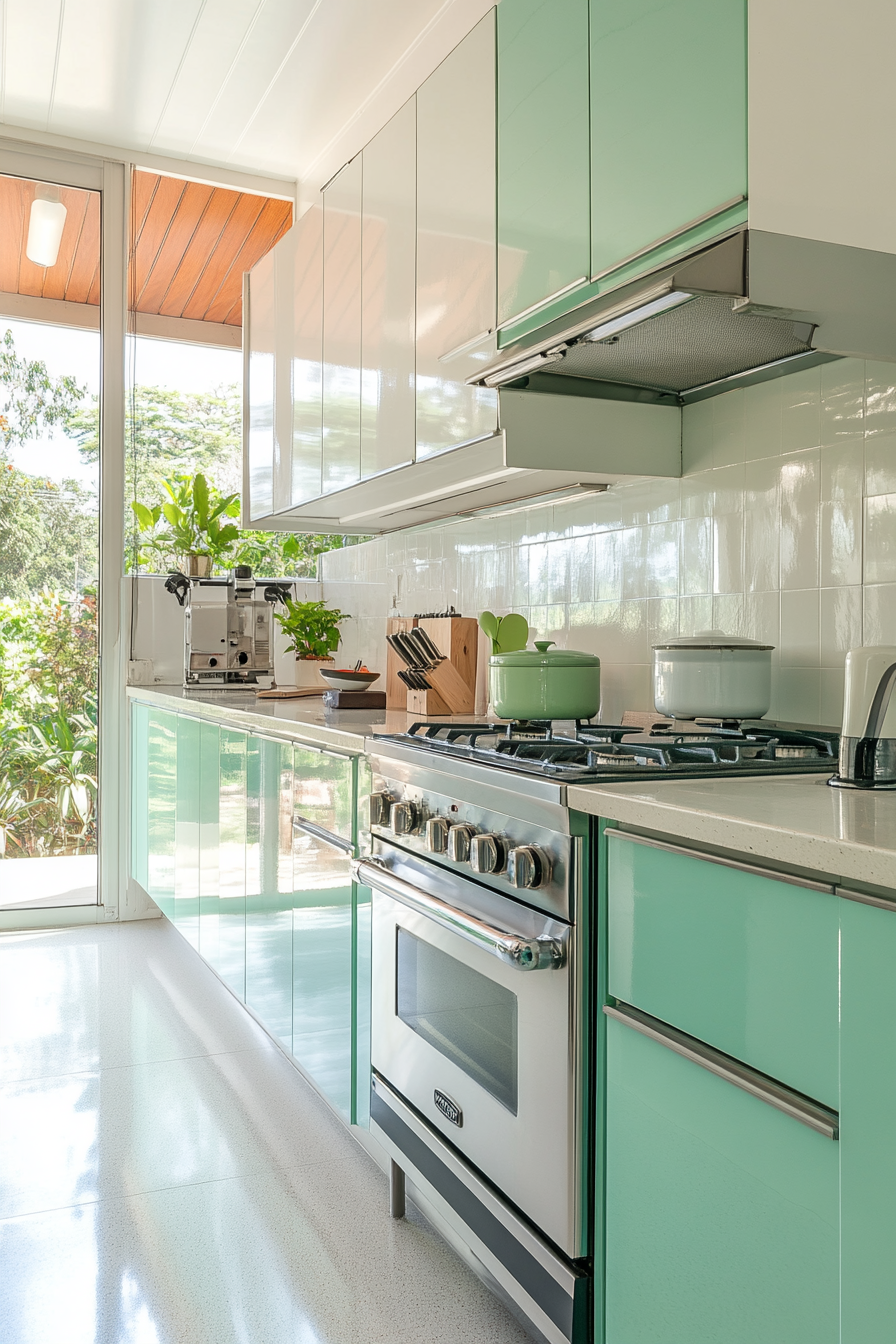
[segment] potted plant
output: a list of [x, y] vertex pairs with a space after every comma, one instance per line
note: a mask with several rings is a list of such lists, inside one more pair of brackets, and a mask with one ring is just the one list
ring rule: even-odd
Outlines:
[[350, 617], [336, 609], [328, 609], [322, 601], [295, 601], [287, 597], [283, 602], [286, 611], [274, 611], [274, 617], [288, 639], [287, 651], [296, 653], [296, 687], [320, 687], [322, 683], [317, 671], [321, 665], [334, 665], [333, 656], [340, 642], [339, 622]]
[[[169, 498], [164, 504], [151, 506], [133, 500], [131, 506], [141, 531], [140, 548], [162, 555], [173, 553], [189, 577], [207, 577], [215, 566], [229, 560], [233, 544], [239, 538], [239, 528], [226, 520], [239, 515], [239, 497], [235, 494], [224, 496], [208, 482], [203, 474], [192, 475], [178, 474], [161, 482]], [[155, 530], [163, 517], [169, 526], [160, 532]]]

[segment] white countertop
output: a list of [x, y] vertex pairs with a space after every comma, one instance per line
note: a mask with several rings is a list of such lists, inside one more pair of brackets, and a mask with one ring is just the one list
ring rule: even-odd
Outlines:
[[326, 710], [321, 696], [292, 699], [258, 699], [252, 690], [187, 690], [179, 686], [149, 686], [131, 685], [128, 689], [129, 698], [168, 709], [259, 732], [272, 732], [304, 742], [354, 753], [363, 751], [365, 737], [378, 733], [403, 731], [414, 719], [403, 712], [382, 710]]
[[[353, 753], [364, 752], [364, 738], [376, 735], [403, 732], [421, 717], [398, 710], [327, 710], [321, 696], [290, 699], [258, 699], [253, 690], [208, 689], [186, 690], [179, 685], [167, 686], [157, 684], [152, 686], [132, 685], [127, 688], [129, 698], [158, 706], [173, 712], [188, 712], [199, 717], [257, 732], [271, 732], [303, 742]], [[457, 717], [458, 722], [480, 722], [475, 714]], [[438, 716], [439, 722], [451, 722], [451, 716]]]
[[896, 889], [896, 791], [870, 792], [830, 788], [825, 774], [794, 776], [727, 778], [569, 786], [569, 807], [627, 825], [655, 831], [838, 877], [846, 883], [852, 881]]

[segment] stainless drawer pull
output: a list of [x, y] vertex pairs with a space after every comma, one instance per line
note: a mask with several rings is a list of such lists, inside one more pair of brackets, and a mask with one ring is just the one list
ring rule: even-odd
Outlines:
[[353, 857], [355, 852], [355, 846], [350, 842], [329, 832], [304, 818], [294, 814], [293, 819], [293, 829], [306, 833], [324, 843]]
[[833, 883], [826, 883], [783, 872], [771, 867], [743, 862], [694, 848], [682, 846], [614, 828], [606, 827], [603, 834], [609, 839], [613, 838], [718, 865], [799, 887], [830, 894], [834, 893]]
[[812, 1100], [687, 1034], [626, 1004], [618, 1003], [614, 1006], [607, 1005], [602, 1009], [606, 1015], [619, 1021], [811, 1128], [826, 1137], [835, 1140], [839, 1137], [839, 1113]]
[[352, 865], [357, 882], [381, 892], [431, 919], [443, 927], [473, 943], [515, 969], [522, 971], [559, 969], [565, 964], [567, 935], [556, 937], [543, 936], [530, 938], [492, 927], [484, 922], [457, 909], [392, 874], [383, 864], [369, 860], [362, 860]]

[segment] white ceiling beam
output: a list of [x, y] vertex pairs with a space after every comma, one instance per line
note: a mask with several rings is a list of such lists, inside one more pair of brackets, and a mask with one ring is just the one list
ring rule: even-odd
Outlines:
[[[243, 329], [239, 326], [153, 314], [133, 313], [129, 315], [128, 334], [154, 339], [194, 344], [223, 349], [241, 349]], [[100, 327], [100, 306], [38, 297], [0, 291], [0, 319], [4, 318], [95, 331]]]

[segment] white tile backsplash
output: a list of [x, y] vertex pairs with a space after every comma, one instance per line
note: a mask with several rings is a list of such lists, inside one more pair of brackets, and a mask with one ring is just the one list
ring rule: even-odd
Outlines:
[[896, 366], [849, 358], [687, 406], [683, 415], [683, 477], [617, 485], [602, 495], [490, 517], [460, 520], [399, 533], [322, 556], [323, 596], [356, 617], [344, 627], [345, 659], [365, 658], [373, 667], [384, 664], [384, 622], [396, 593], [401, 613], [455, 607], [467, 614], [514, 609], [526, 615], [537, 634], [601, 656], [604, 721], [617, 720], [625, 709], [651, 710], [651, 643], [714, 626], [774, 644], [772, 715], [800, 722], [840, 723], [845, 652], [860, 643], [896, 643]]

